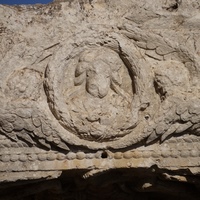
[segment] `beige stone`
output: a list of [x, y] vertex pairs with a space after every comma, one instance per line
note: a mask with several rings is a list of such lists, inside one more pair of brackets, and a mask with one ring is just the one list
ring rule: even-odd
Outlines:
[[[199, 144], [200, 140], [200, 40], [199, 13], [200, 3], [196, 0], [148, 0], [123, 0], [74, 0], [62, 1], [58, 0], [46, 5], [13, 6], [0, 5], [0, 182], [2, 199], [44, 199], [44, 196], [49, 199], [134, 199], [198, 199], [200, 182], [199, 176], [200, 152]], [[24, 179], [31, 187], [24, 187], [22, 193], [15, 192], [24, 184]], [[74, 190], [67, 188], [65, 184], [74, 185]], [[41, 178], [46, 181], [40, 183]], [[37, 184], [41, 186], [39, 191]], [[57, 179], [50, 181], [46, 179]]]

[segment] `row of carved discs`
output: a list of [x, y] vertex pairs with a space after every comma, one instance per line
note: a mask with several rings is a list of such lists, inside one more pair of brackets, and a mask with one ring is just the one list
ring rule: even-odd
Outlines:
[[5, 162], [12, 162], [19, 161], [23, 162], [30, 161], [34, 161], [38, 160], [39, 161], [68, 160], [73, 160], [78, 159], [76, 160], [91, 159], [129, 159], [133, 158], [137, 159], [142, 158], [155, 158], [162, 157], [166, 158], [169, 157], [176, 158], [180, 157], [184, 158], [191, 157], [199, 157], [200, 155], [200, 150], [196, 149], [190, 150], [184, 149], [186, 150], [178, 151], [167, 150], [155, 151], [138, 151], [132, 152], [130, 151], [122, 153], [123, 152], [114, 152], [116, 153], [108, 152], [104, 152], [100, 151], [96, 153], [92, 153], [76, 152], [78, 153], [71, 152], [65, 155], [66, 154], [56, 153], [51, 153], [31, 154], [18, 154], [8, 155], [10, 154], [2, 155], [0, 157], [0, 161]]

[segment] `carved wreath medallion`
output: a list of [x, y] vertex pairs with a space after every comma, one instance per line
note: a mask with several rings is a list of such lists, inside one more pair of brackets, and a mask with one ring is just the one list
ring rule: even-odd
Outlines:
[[[51, 92], [47, 92], [50, 107], [52, 112], [61, 125], [66, 129], [81, 139], [93, 141], [109, 141], [116, 140], [128, 134], [136, 127], [138, 120], [138, 102], [134, 100], [134, 83], [132, 77], [131, 71], [127, 68], [122, 60], [116, 52], [107, 48], [99, 47], [97, 48], [85, 49], [69, 61], [62, 63], [57, 72], [48, 68], [46, 73], [47, 77], [47, 88], [55, 87]], [[54, 75], [50, 74], [53, 72]]]

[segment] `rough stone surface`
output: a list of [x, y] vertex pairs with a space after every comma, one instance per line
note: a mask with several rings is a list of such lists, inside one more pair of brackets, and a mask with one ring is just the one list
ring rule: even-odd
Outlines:
[[103, 199], [198, 199], [200, 186], [200, 80], [200, 4], [198, 0], [94, 0], [59, 0], [47, 5], [14, 6], [0, 5], [0, 177], [1, 199], [29, 199], [40, 200], [45, 198], [62, 200]]

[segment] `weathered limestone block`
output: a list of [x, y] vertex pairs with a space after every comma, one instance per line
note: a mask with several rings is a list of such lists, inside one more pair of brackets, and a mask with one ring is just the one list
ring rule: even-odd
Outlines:
[[[33, 185], [15, 196], [8, 194], [6, 186], [2, 184], [2, 199], [21, 199], [26, 198], [44, 199], [45, 191], [49, 191], [49, 200], [54, 198], [61, 199], [134, 199], [148, 199], [145, 192], [150, 193], [149, 198], [160, 199], [157, 193], [168, 194], [165, 198], [198, 199], [200, 164], [200, 35], [199, 13], [200, 5], [199, 0], [142, 0], [138, 1], [134, 0], [71, 0], [59, 1], [46, 5], [14, 6], [0, 5], [0, 182], [14, 182], [18, 180], [25, 180]], [[34, 183], [42, 179], [55, 179], [48, 185], [46, 181], [39, 191]], [[59, 183], [75, 185], [73, 190], [62, 188]], [[14, 191], [21, 187], [19, 181], [19, 185], [14, 185], [9, 188]], [[75, 191], [80, 191], [83, 196], [79, 198]], [[88, 189], [88, 194], [82, 192]], [[63, 196], [64, 191], [67, 195]]]

